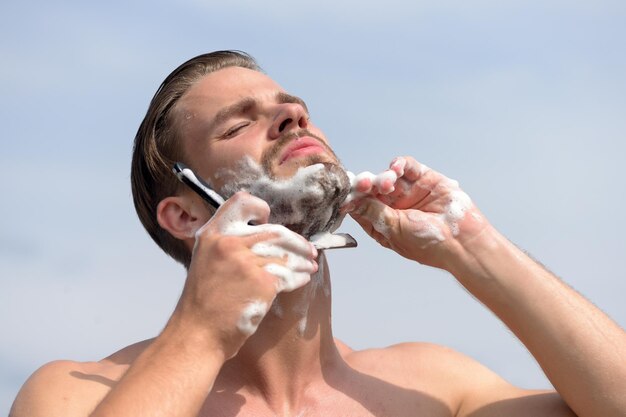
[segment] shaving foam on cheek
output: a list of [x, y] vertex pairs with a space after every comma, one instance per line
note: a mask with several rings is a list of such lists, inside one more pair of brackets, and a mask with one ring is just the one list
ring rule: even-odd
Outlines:
[[314, 176], [325, 167], [321, 164], [317, 164], [299, 169], [292, 178], [279, 181], [270, 178], [264, 173], [259, 165], [253, 162], [249, 157], [245, 159], [246, 168], [243, 173], [247, 172], [249, 178], [243, 180], [232, 185], [233, 189], [229, 189], [229, 185], [224, 187], [223, 192], [229, 194], [242, 188], [254, 195], [260, 196], [266, 201], [276, 204], [288, 205], [291, 209], [285, 212], [285, 217], [281, 219], [281, 224], [290, 224], [301, 222], [306, 214], [304, 210], [300, 210], [293, 206], [298, 199], [298, 194], [302, 194], [305, 190], [314, 198], [322, 195], [322, 190], [317, 187], [310, 187], [310, 178]]
[[230, 196], [242, 189], [266, 201], [271, 205], [270, 222], [289, 226], [293, 230], [306, 237], [321, 231], [333, 231], [337, 229], [344, 217], [339, 212], [339, 208], [349, 190], [349, 181], [343, 168], [337, 165], [319, 163], [299, 168], [292, 177], [281, 179], [274, 178], [265, 172], [263, 168], [250, 157], [246, 156], [237, 163], [236, 169], [225, 169], [219, 170], [216, 176], [226, 184], [220, 189], [220, 193], [225, 196]]
[[237, 328], [245, 335], [252, 335], [257, 330], [258, 326], [267, 312], [268, 308], [268, 304], [261, 301], [254, 301], [247, 305], [242, 312], [237, 324]]

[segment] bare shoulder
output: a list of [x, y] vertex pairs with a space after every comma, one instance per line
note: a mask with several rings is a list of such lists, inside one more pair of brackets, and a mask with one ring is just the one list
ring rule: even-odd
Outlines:
[[54, 361], [44, 365], [33, 373], [22, 387], [15, 400], [8, 417], [37, 417], [42, 416], [51, 417], [58, 416], [71, 417], [88, 416], [104, 397], [123, 375], [136, 355], [139, 344], [135, 344], [121, 350], [105, 359], [95, 362], [81, 362], [65, 360]]
[[109, 365], [96, 362], [78, 362], [62, 360], [48, 363], [33, 373], [22, 387], [11, 409], [10, 417], [67, 416], [88, 416], [100, 399], [104, 397], [110, 388], [106, 384], [107, 379], [103, 375], [110, 374]]
[[476, 371], [485, 368], [471, 358], [447, 347], [431, 343], [416, 342], [398, 344], [383, 348], [370, 349], [358, 351], [350, 351], [345, 357], [346, 361], [356, 369], [382, 377], [397, 379], [408, 378], [407, 383], [411, 384], [418, 380], [427, 380], [427, 384], [432, 384], [436, 380], [442, 378], [446, 380], [446, 385], [450, 385], [450, 379], [463, 379], [463, 375], [470, 374], [476, 377]]
[[457, 416], [527, 415], [574, 416], [559, 395], [555, 391], [541, 390], [526, 390], [514, 386], [474, 359], [450, 348], [432, 343], [404, 343], [384, 348], [359, 351], [350, 351], [343, 357], [356, 370], [401, 386], [426, 393], [445, 402]]
[[360, 350], [348, 350], [343, 347], [339, 349], [348, 365], [358, 372], [412, 392], [417, 392], [444, 404], [452, 412], [459, 409], [462, 399], [462, 390], [458, 388], [463, 384], [464, 374], [469, 371], [463, 371], [472, 366], [473, 360], [453, 350], [440, 345], [414, 342], [399, 344], [383, 348]]

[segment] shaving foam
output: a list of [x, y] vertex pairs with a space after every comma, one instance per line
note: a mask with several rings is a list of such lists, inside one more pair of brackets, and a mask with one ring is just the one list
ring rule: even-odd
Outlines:
[[445, 238], [441, 225], [433, 222], [433, 219], [429, 219], [424, 213], [416, 210], [412, 210], [408, 212], [407, 217], [413, 226], [412, 231], [413, 235], [426, 243], [421, 247], [423, 248], [434, 243], [443, 242]]
[[[449, 197], [444, 213], [440, 214], [442, 219], [449, 227], [453, 235], [456, 236], [459, 234], [459, 227], [458, 223], [464, 218], [466, 213], [472, 206], [472, 202], [469, 196], [458, 188], [451, 190]], [[457, 188], [459, 184], [455, 182]]]
[[[459, 224], [473, 205], [469, 196], [460, 189], [457, 181], [446, 178], [441, 184], [447, 192], [447, 199], [441, 213], [432, 215], [438, 220], [434, 220], [418, 210], [407, 210], [407, 218], [413, 226], [412, 231], [415, 236], [426, 241], [425, 246], [433, 243], [445, 241], [443, 226], [447, 226], [454, 237], [460, 233]], [[367, 170], [356, 175], [352, 172], [348, 172], [351, 188], [344, 204], [369, 196], [373, 191], [380, 193], [381, 186], [387, 181], [394, 185], [389, 192], [394, 191], [398, 183], [404, 193], [410, 192], [411, 188], [409, 183], [397, 181], [404, 175], [407, 162], [405, 158], [397, 158], [391, 164], [392, 169], [384, 171], [376, 176]], [[390, 229], [385, 220], [385, 214], [382, 205], [376, 216], [370, 218], [373, 228], [388, 240], [390, 236]], [[362, 191], [356, 191], [356, 185], [365, 179], [369, 180], [370, 187]], [[425, 164], [420, 164], [418, 174], [423, 177], [430, 169]], [[476, 218], [479, 214], [471, 213]]]
[[236, 165], [235, 169], [223, 169], [218, 171], [216, 177], [222, 179], [225, 184], [220, 190], [221, 194], [228, 197], [241, 190], [246, 191], [266, 201], [271, 206], [270, 222], [284, 225], [307, 238], [318, 232], [336, 230], [345, 216], [339, 213], [339, 208], [349, 191], [350, 185], [349, 180], [343, 168], [337, 165], [319, 163], [299, 168], [292, 177], [283, 179], [274, 178], [249, 156], [245, 156]]
[[329, 232], [321, 232], [311, 236], [310, 241], [318, 249], [327, 249], [333, 247], [345, 246], [349, 241], [344, 235], [333, 234]]
[[257, 330], [258, 326], [267, 312], [268, 304], [261, 301], [253, 301], [246, 306], [242, 312], [237, 324], [237, 328], [246, 335], [252, 335]]
[[275, 258], [286, 260], [285, 264], [268, 263], [263, 269], [277, 278], [276, 286], [277, 292], [291, 291], [304, 285], [310, 280], [310, 275], [316, 271], [316, 266], [310, 259], [317, 255], [316, 249], [302, 237], [280, 225], [274, 224], [266, 224], [254, 225], [248, 224], [257, 221], [256, 215], [266, 203], [258, 199], [249, 198], [240, 199], [230, 205], [230, 209], [224, 212], [222, 205], [218, 210], [213, 218], [196, 232], [196, 245], [199, 236], [209, 224], [214, 226], [221, 235], [246, 236], [254, 234], [267, 233], [273, 236], [252, 246], [251, 251], [259, 256]]
[[[346, 204], [364, 197], [370, 194], [375, 188], [378, 193], [384, 194], [380, 192], [382, 191], [383, 185], [387, 182], [391, 184], [391, 188], [389, 190], [385, 190], [384, 195], [395, 191], [395, 185], [399, 175], [393, 170], [386, 170], [376, 175], [368, 171], [362, 172], [356, 175], [348, 170], [347, 173], [350, 183], [351, 188], [344, 202]], [[366, 190], [358, 191], [356, 189], [356, 185], [365, 179], [369, 180], [369, 186]]]

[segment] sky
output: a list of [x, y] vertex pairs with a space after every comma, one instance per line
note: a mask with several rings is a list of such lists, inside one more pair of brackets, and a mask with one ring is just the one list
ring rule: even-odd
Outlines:
[[[130, 195], [129, 172], [132, 141], [149, 102], [161, 81], [180, 63], [200, 53], [222, 49], [240, 49], [252, 54], [271, 77], [306, 101], [314, 122], [323, 129], [345, 166], [352, 171], [382, 171], [396, 155], [409, 155], [458, 181], [495, 227], [621, 324], [626, 325], [624, 254], [626, 247], [625, 193], [623, 166], [626, 144], [626, 3], [619, 1], [389, 1], [374, 3], [350, 0], [305, 2], [269, 1], [210, 2], [199, 0], [136, 2], [25, 1], [0, 3], [0, 126], [0, 194], [0, 414], [7, 413], [20, 386], [36, 368], [54, 359], [98, 360], [127, 345], [157, 335], [171, 313], [184, 283], [184, 270], [160, 252], [137, 220]], [[328, 253], [333, 286], [333, 323], [335, 335], [357, 350], [409, 341], [425, 341], [446, 345], [474, 358], [523, 388], [547, 388], [551, 385], [524, 347], [501, 322], [446, 273], [402, 259], [369, 239], [352, 220], [346, 220], [340, 230], [355, 235], [360, 247]]]

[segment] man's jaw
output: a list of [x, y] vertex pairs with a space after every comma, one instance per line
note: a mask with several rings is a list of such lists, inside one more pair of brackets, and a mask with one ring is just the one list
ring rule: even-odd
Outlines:
[[[316, 233], [336, 230], [344, 216], [338, 210], [350, 189], [350, 182], [343, 168], [330, 154], [320, 153], [292, 159], [282, 168], [294, 167], [294, 172], [281, 178], [274, 172], [270, 173], [268, 169], [261, 166], [249, 157], [245, 157], [232, 169], [221, 171], [219, 175], [226, 185], [219, 190], [222, 195], [229, 197], [237, 191], [244, 190], [266, 201], [271, 207], [270, 222], [284, 225], [307, 238]], [[281, 174], [286, 170], [280, 168]]]

